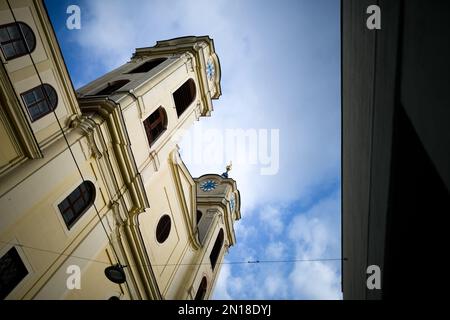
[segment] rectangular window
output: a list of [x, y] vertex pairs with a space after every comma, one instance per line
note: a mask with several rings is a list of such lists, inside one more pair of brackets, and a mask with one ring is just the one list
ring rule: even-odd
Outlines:
[[160, 107], [155, 111], [143, 122], [146, 133], [150, 146], [152, 146], [154, 142], [158, 139], [167, 128], [167, 115], [163, 107]]
[[196, 95], [196, 88], [195, 83], [192, 79], [188, 79], [186, 82], [173, 93], [173, 97], [175, 104], [178, 117], [180, 117], [183, 113], [195, 99]]
[[28, 273], [28, 271], [19, 255], [16, 248], [12, 247], [6, 254], [0, 258], [0, 299], [5, 299], [13, 290], [25, 277]]

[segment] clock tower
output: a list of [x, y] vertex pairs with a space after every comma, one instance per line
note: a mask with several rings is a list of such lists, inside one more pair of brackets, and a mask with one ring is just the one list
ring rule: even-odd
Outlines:
[[[190, 36], [157, 42], [154, 47], [137, 48], [130, 61], [78, 90], [82, 111], [104, 114], [106, 108], [101, 106], [105, 98], [114, 104], [129, 136], [129, 147], [142, 183], [142, 188], [137, 188], [143, 201], [134, 209], [136, 213], [123, 216], [124, 230], [131, 227], [139, 242], [140, 263], [151, 266], [151, 271], [136, 267], [135, 272], [149, 272], [162, 299], [205, 299], [210, 297], [225, 254], [236, 241], [233, 224], [240, 218], [240, 197], [234, 179], [212, 173], [198, 178], [193, 178], [178, 153], [178, 133], [188, 128], [203, 117], [210, 116], [213, 110], [213, 101], [221, 96], [220, 78], [221, 71], [213, 40], [206, 36], [198, 37]], [[120, 229], [117, 238], [121, 235]]]

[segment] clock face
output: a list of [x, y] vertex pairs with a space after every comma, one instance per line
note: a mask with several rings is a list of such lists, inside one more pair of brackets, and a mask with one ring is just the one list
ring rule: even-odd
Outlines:
[[200, 187], [204, 192], [208, 192], [216, 188], [217, 184], [215, 181], [211, 180], [208, 180], [201, 183]]
[[212, 81], [214, 77], [215, 73], [215, 69], [214, 64], [211, 59], [209, 60], [208, 61], [206, 67], [206, 71], [208, 79], [208, 80]]

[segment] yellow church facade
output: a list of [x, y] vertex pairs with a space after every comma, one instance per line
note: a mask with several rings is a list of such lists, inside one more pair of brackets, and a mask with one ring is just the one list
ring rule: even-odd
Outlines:
[[240, 219], [240, 195], [235, 181], [224, 174], [208, 174], [193, 178], [178, 153], [179, 134], [213, 111], [212, 100], [221, 97], [220, 66], [213, 42], [208, 36], [178, 38], [159, 42], [153, 47], [137, 48], [130, 61], [76, 91], [73, 87], [43, 2], [36, 0], [0, 1], [0, 81], [0, 299], [207, 299], [211, 296], [225, 254], [236, 241], [233, 222]]

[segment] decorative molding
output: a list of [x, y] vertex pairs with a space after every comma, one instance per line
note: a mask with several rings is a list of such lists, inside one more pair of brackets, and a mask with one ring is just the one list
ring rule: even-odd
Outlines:
[[90, 152], [90, 156], [96, 159], [100, 159], [103, 155], [97, 145], [94, 135], [94, 131], [97, 125], [94, 121], [84, 116], [82, 117], [74, 116], [69, 121], [69, 126], [72, 128], [80, 128], [83, 132], [87, 139], [88, 145]]
[[115, 217], [114, 210], [109, 210], [104, 216], [104, 220], [106, 220], [107, 230], [108, 236], [110, 236], [115, 233], [116, 227], [116, 221]]
[[[130, 211], [130, 215], [134, 214], [138, 214], [137, 209], [148, 208], [149, 204], [145, 189], [133, 155], [124, 119], [119, 105], [112, 100], [101, 97], [87, 97], [79, 99], [79, 103], [82, 111], [86, 114], [93, 112], [105, 120], [110, 133], [112, 150], [116, 156], [118, 163], [120, 172], [124, 181], [127, 185], [130, 192], [131, 199], [133, 199], [133, 207]], [[87, 118], [87, 121], [95, 125], [93, 120]]]
[[[185, 165], [181, 160], [177, 147], [169, 154], [169, 161], [172, 174], [178, 199], [187, 231], [189, 241], [195, 250], [199, 249], [201, 246], [194, 227], [194, 212], [196, 212], [197, 205], [196, 200], [196, 184]], [[187, 202], [183, 187], [182, 181], [183, 177], [187, 178], [190, 185], [189, 191], [191, 200]]]
[[205, 42], [196, 42], [193, 46], [194, 50], [199, 51], [208, 46], [207, 45]]
[[142, 95], [140, 95], [139, 97], [138, 95], [137, 101], [136, 101], [139, 112], [139, 117], [142, 121], [144, 115], [147, 114], [147, 110], [145, 104], [143, 100]]
[[67, 118], [66, 123], [67, 126], [72, 129], [79, 127], [82, 121], [81, 115], [75, 114]]
[[121, 208], [120, 204], [116, 201], [112, 201], [110, 205], [111, 208], [114, 215], [115, 222], [117, 226], [121, 226], [125, 224], [128, 218], [123, 209], [122, 211]]
[[150, 151], [150, 155], [149, 155], [151, 159], [151, 163], [153, 164], [153, 169], [154, 167], [155, 172], [159, 170], [160, 166], [160, 163], [158, 154], [155, 150], [151, 150], [153, 151]]
[[199, 101], [198, 100], [194, 109], [195, 120], [196, 119], [198, 121], [201, 115], [201, 102]]
[[191, 53], [187, 52], [185, 52], [182, 56], [183, 60], [187, 61], [186, 62], [187, 71], [189, 72], [193, 72], [195, 71], [194, 64], [194, 57]]
[[99, 159], [102, 157], [102, 154], [99, 149], [96, 143], [93, 131], [89, 131], [87, 135], [87, 137], [89, 145], [91, 152], [91, 154], [94, 158]]
[[3, 64], [0, 65], [0, 103], [9, 121], [5, 124], [7, 131], [9, 124], [14, 132], [15, 147], [20, 149], [20, 153], [31, 159], [43, 158], [43, 154], [32, 129], [27, 116], [25, 113], [7, 72]]
[[222, 224], [225, 225], [224, 215], [221, 211], [220, 213], [219, 211], [218, 216]]

